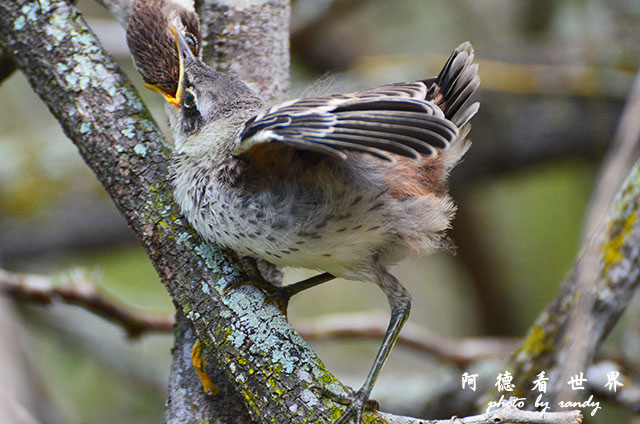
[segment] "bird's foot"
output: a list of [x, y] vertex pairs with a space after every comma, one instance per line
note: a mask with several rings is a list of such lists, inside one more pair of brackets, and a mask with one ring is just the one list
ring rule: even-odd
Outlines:
[[209, 376], [205, 371], [206, 363], [203, 357], [202, 357], [204, 349], [202, 343], [197, 339], [193, 346], [191, 354], [192, 364], [202, 384], [204, 390], [207, 395], [214, 396], [219, 392], [219, 388], [215, 385]]
[[286, 315], [289, 301], [291, 297], [291, 293], [286, 287], [282, 287], [275, 285], [264, 279], [257, 277], [252, 278], [236, 278], [229, 282], [222, 292], [223, 296], [231, 290], [247, 285], [254, 286], [262, 292], [264, 296], [264, 304], [269, 303], [273, 303], [282, 313]]
[[362, 424], [363, 414], [365, 410], [375, 410], [379, 409], [379, 405], [377, 401], [369, 398], [369, 394], [365, 390], [361, 389], [353, 395], [347, 396], [335, 393], [323, 387], [315, 386], [312, 389], [340, 404], [347, 405], [345, 412], [332, 424], [347, 424], [350, 418], [354, 417], [355, 419], [354, 424]]

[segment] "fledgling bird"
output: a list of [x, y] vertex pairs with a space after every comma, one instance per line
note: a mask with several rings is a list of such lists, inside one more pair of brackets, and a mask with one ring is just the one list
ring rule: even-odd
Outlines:
[[[280, 265], [323, 270], [321, 277], [283, 288], [286, 297], [334, 277], [376, 283], [386, 295], [392, 311], [389, 326], [371, 369], [362, 387], [348, 401], [349, 407], [335, 423], [345, 423], [352, 417], [360, 424], [365, 407], [370, 407], [369, 395], [410, 311], [410, 294], [387, 269], [408, 255], [426, 255], [446, 245], [446, 232], [456, 208], [447, 193], [446, 177], [471, 145], [465, 138], [479, 105], [463, 106], [480, 85], [473, 50], [468, 42], [458, 46], [436, 78], [386, 85], [355, 93], [293, 100], [270, 107], [254, 92], [236, 77], [214, 71], [201, 61], [179, 29], [175, 29], [179, 75], [175, 91], [161, 87], [170, 104], [169, 119], [176, 145], [172, 156], [174, 196], [186, 218], [205, 240]], [[136, 61], [139, 66], [153, 68], [155, 62]]]

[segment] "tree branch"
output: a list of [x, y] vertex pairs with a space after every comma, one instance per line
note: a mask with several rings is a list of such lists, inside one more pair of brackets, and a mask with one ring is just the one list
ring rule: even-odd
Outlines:
[[[524, 343], [512, 359], [511, 368], [515, 377], [514, 382], [520, 390], [530, 385], [536, 374], [542, 370], [547, 371], [550, 380], [547, 394], [553, 400], [561, 396], [568, 401], [574, 393], [568, 392], [567, 379], [572, 375], [586, 369], [593, 359], [596, 351], [608, 335], [629, 303], [640, 281], [640, 222], [638, 216], [640, 205], [640, 162], [637, 162], [615, 197], [607, 216], [606, 223], [592, 236], [576, 262], [569, 276], [560, 287], [558, 294], [529, 331]], [[532, 392], [527, 401], [532, 402]], [[526, 394], [519, 391], [518, 396]]]
[[9, 50], [19, 52], [14, 58], [36, 92], [48, 106], [87, 163], [92, 168], [142, 243], [177, 306], [185, 315], [210, 353], [210, 357], [239, 392], [253, 419], [262, 422], [280, 422], [327, 421], [343, 408], [309, 390], [312, 385], [326, 386], [341, 394], [346, 390], [324, 367], [309, 346], [293, 331], [277, 308], [263, 305], [264, 296], [251, 285], [220, 294], [232, 279], [245, 278], [233, 254], [203, 242], [181, 217], [168, 185], [167, 151], [161, 136], [138, 97], [116, 64], [103, 51], [77, 10], [65, 1], [24, 0], [0, 3], [0, 37]]
[[381, 416], [385, 419], [387, 424], [494, 424], [496, 423], [507, 424], [511, 423], [516, 424], [576, 424], [582, 423], [582, 413], [577, 410], [558, 412], [550, 412], [544, 413], [532, 411], [521, 410], [512, 406], [506, 406], [484, 414], [461, 418], [455, 417], [445, 420], [419, 420], [382, 413]]
[[192, 347], [197, 339], [192, 325], [181, 312], [176, 312], [176, 318], [175, 339], [173, 351], [173, 361], [169, 381], [169, 390], [164, 423], [169, 424], [177, 424], [211, 422], [212, 418], [219, 424], [249, 424], [254, 422], [248, 414], [248, 410], [243, 407], [243, 401], [235, 387], [228, 382], [223, 368], [214, 363], [206, 363], [205, 368], [210, 381], [219, 391], [213, 396], [208, 395], [202, 388], [202, 384], [192, 364], [191, 355]]
[[[0, 290], [20, 300], [46, 305], [56, 301], [81, 307], [123, 328], [129, 337], [135, 338], [149, 332], [173, 332], [174, 320], [170, 315], [144, 313], [122, 304], [103, 293], [96, 284], [85, 278], [76, 274], [70, 274], [68, 283], [56, 284], [51, 278], [41, 275], [12, 273], [0, 268]], [[412, 323], [407, 323], [397, 342], [452, 363], [461, 368], [476, 360], [498, 357], [504, 357], [512, 354], [520, 343], [518, 339], [502, 338], [470, 338], [455, 340], [433, 332]], [[384, 335], [388, 319], [384, 313], [371, 314], [338, 314], [316, 319], [294, 323], [294, 327], [301, 336], [308, 340], [320, 340], [361, 337], [380, 338]]]
[[80, 306], [123, 328], [129, 337], [136, 338], [147, 332], [165, 332], [173, 330], [173, 318], [165, 315], [144, 313], [125, 306], [104, 294], [93, 282], [81, 276], [74, 274], [70, 274], [68, 283], [61, 285], [56, 285], [51, 279], [44, 276], [29, 274], [14, 274], [0, 268], [0, 290], [19, 299], [40, 304], [49, 304], [55, 301]]
[[[482, 338], [466, 338], [458, 340], [445, 337], [410, 322], [405, 325], [397, 342], [417, 350], [434, 356], [442, 360], [454, 363], [461, 368], [476, 360], [510, 356], [522, 342], [518, 339], [490, 337]], [[306, 340], [362, 337], [383, 338], [388, 322], [388, 317], [380, 313], [373, 314], [339, 314], [312, 320], [294, 323], [294, 327]]]
[[604, 160], [598, 182], [592, 196], [586, 221], [584, 233], [589, 235], [596, 231], [601, 224], [617, 190], [640, 155], [640, 105], [640, 71], [636, 76], [622, 113], [610, 148]]
[[108, 10], [111, 15], [115, 18], [122, 27], [126, 30], [134, 0], [96, 0], [96, 2], [100, 4]]
[[251, 0], [244, 2], [225, 0], [196, 0], [196, 9], [200, 17], [203, 40], [203, 60], [211, 66], [222, 72], [234, 74], [261, 94], [266, 101], [272, 103], [282, 98], [289, 88], [289, 28], [290, 8], [288, 0]]

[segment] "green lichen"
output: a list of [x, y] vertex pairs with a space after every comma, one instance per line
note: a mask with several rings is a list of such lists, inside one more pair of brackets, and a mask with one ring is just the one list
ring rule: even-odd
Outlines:
[[[85, 122], [83, 122], [80, 126], [80, 133], [84, 135], [88, 134], [92, 131], [92, 127], [91, 123]], [[116, 151], [120, 152], [123, 151], [118, 149], [122, 147], [119, 145], [115, 145], [115, 147]]]
[[[135, 136], [135, 128], [131, 127], [130, 127], [123, 129], [121, 132], [124, 136], [130, 139], [134, 138]], [[146, 156], [146, 151], [145, 154]]]
[[36, 21], [37, 19], [37, 11], [35, 6], [33, 5], [25, 5], [21, 8], [21, 12], [23, 13], [27, 20], [32, 21]]
[[544, 352], [549, 350], [553, 347], [546, 344], [547, 340], [547, 336], [544, 330], [539, 325], [534, 325], [529, 335], [525, 341], [521, 349], [524, 353], [531, 357], [536, 357], [540, 355]]
[[328, 386], [333, 383], [337, 381], [331, 374], [326, 373], [322, 375], [319, 380], [320, 380], [323, 386]]
[[606, 241], [602, 250], [603, 272], [605, 272], [612, 266], [621, 262], [624, 256], [622, 250], [623, 247], [628, 237], [631, 233], [633, 227], [637, 221], [637, 212], [633, 210], [621, 223], [613, 222], [611, 224], [610, 230], [612, 233], [607, 241]]
[[26, 20], [23, 16], [19, 16], [14, 22], [13, 28], [15, 31], [19, 31], [23, 29], [26, 24]]
[[142, 157], [145, 157], [147, 153], [146, 147], [142, 144], [136, 144], [134, 147], [134, 152]]

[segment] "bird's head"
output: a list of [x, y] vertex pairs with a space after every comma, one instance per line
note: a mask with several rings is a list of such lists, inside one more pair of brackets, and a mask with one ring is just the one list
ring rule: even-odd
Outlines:
[[231, 141], [236, 130], [263, 106], [262, 100], [249, 88], [237, 78], [215, 71], [207, 66], [200, 58], [202, 44], [198, 17], [195, 11], [182, 0], [135, 0], [130, 17], [127, 33], [127, 42], [137, 68], [146, 82], [146, 87], [163, 95], [168, 105], [167, 112], [177, 151], [200, 155], [212, 149], [225, 150], [223, 144]]
[[232, 141], [234, 134], [246, 120], [257, 113], [264, 105], [262, 99], [252, 90], [236, 77], [213, 70], [194, 54], [186, 37], [176, 28], [172, 26], [179, 63], [179, 68], [177, 88], [173, 97], [164, 95], [170, 105], [168, 109], [169, 123], [174, 136], [176, 150], [199, 155], [212, 148], [220, 150]]

